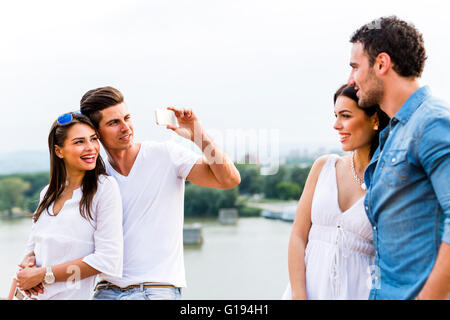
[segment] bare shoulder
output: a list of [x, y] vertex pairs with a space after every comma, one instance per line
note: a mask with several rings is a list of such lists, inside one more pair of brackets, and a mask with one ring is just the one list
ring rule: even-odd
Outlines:
[[323, 168], [327, 162], [333, 155], [330, 154], [321, 156], [315, 160], [308, 175], [303, 192], [302, 192], [299, 203], [300, 212], [302, 212], [302, 217], [310, 222], [310, 214], [312, 202], [318, 180]]
[[322, 169], [325, 164], [331, 157], [335, 157], [337, 155], [331, 154], [325, 154], [327, 155], [323, 155], [316, 159], [312, 166], [310, 173], [311, 174], [316, 174], [320, 173]]
[[332, 155], [323, 155], [316, 159], [313, 164], [309, 173], [308, 176], [305, 187], [308, 188], [308, 187], [314, 189], [319, 176], [321, 171], [325, 164], [331, 156]]
[[351, 157], [351, 155], [345, 155], [343, 156], [339, 156], [337, 160], [336, 161], [336, 168], [347, 167], [350, 161]]

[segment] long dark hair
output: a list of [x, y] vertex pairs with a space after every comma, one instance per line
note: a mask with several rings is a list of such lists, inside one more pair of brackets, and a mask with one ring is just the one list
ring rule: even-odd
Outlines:
[[[96, 131], [95, 127], [90, 120], [86, 116], [74, 113], [72, 113], [72, 119], [69, 123], [62, 125], [55, 121], [52, 125], [48, 138], [48, 144], [50, 156], [50, 179], [49, 186], [33, 217], [33, 221], [36, 222], [43, 211], [48, 209], [53, 202], [57, 200], [64, 190], [66, 183], [66, 169], [64, 161], [56, 155], [55, 149], [55, 145], [62, 147], [67, 137], [67, 132], [73, 125], [78, 123], [87, 125]], [[83, 178], [81, 188], [82, 192], [82, 196], [79, 207], [81, 216], [87, 220], [92, 219], [91, 210], [91, 206], [98, 187], [98, 179], [101, 174], [106, 175], [106, 171], [104, 163], [99, 153], [95, 168], [86, 172]]]
[[354, 86], [348, 86], [344, 84], [335, 92], [334, 97], [334, 104], [336, 104], [336, 101], [339, 96], [344, 96], [349, 98], [355, 101], [359, 109], [363, 110], [368, 117], [372, 116], [376, 113], [378, 117], [379, 124], [374, 136], [372, 140], [369, 155], [369, 159], [371, 159], [379, 144], [379, 134], [388, 124], [390, 120], [386, 113], [383, 112], [379, 106], [380, 105], [375, 105], [371, 107], [367, 108], [363, 108], [359, 107], [358, 102], [359, 100], [356, 94], [357, 91], [355, 90]]

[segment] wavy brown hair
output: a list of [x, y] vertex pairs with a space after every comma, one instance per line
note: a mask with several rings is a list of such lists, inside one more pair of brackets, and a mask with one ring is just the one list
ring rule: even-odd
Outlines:
[[124, 102], [124, 98], [121, 92], [117, 89], [110, 86], [106, 86], [87, 91], [83, 96], [80, 103], [81, 112], [89, 118], [97, 129], [99, 128], [99, 124], [102, 119], [102, 115], [100, 111]]
[[373, 66], [376, 58], [380, 53], [384, 52], [389, 55], [394, 65], [393, 68], [398, 74], [404, 77], [421, 77], [427, 57], [424, 45], [423, 36], [414, 25], [402, 20], [395, 16], [390, 16], [377, 19], [359, 28], [351, 37], [350, 42], [353, 43], [360, 42], [363, 46], [366, 53], [369, 59], [370, 66]]
[[[40, 202], [36, 211], [33, 215], [33, 221], [36, 222], [43, 211], [48, 210], [51, 204], [55, 202], [65, 189], [66, 181], [66, 169], [64, 161], [56, 155], [55, 146], [63, 147], [66, 139], [68, 130], [75, 124], [83, 124], [87, 125], [97, 132], [94, 126], [87, 116], [72, 113], [72, 120], [67, 124], [62, 125], [55, 121], [52, 125], [48, 138], [48, 144], [50, 156], [50, 179], [49, 186], [43, 198]], [[88, 220], [92, 220], [91, 206], [98, 187], [98, 180], [100, 175], [106, 175], [106, 171], [104, 163], [99, 153], [95, 168], [86, 172], [83, 178], [81, 188], [82, 192], [82, 196], [79, 207], [81, 216]]]

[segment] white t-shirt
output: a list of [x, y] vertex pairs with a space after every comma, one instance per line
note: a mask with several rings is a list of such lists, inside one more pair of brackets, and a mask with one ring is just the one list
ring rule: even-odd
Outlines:
[[123, 209], [124, 255], [123, 278], [108, 280], [113, 284], [122, 287], [145, 282], [158, 282], [171, 284], [178, 287], [186, 287], [183, 250], [184, 194], [185, 180], [195, 163], [201, 156], [186, 148], [171, 141], [165, 142], [153, 142], [147, 141], [141, 143], [141, 147], [131, 170], [128, 176], [124, 176], [116, 172], [106, 160], [107, 173], [117, 179], [122, 197]]
[[[114, 178], [104, 175], [99, 177], [98, 189], [93, 199], [91, 210], [92, 220], [88, 221], [80, 215], [79, 205], [82, 195], [81, 188], [74, 190], [72, 198], [66, 201], [63, 207], [57, 215], [53, 217], [53, 202], [48, 209], [42, 212], [37, 222], [32, 224], [32, 230], [28, 240], [25, 254], [34, 252], [36, 259], [36, 266], [53, 266], [82, 258], [84, 262], [101, 272], [100, 276], [106, 280], [122, 276], [123, 255], [122, 205], [119, 188]], [[44, 286], [44, 293], [37, 296], [38, 300], [57, 299], [63, 299], [78, 300], [91, 299], [97, 276], [92, 276], [73, 283], [59, 282]], [[41, 201], [48, 187], [47, 185], [41, 192]], [[72, 275], [73, 280], [77, 276], [71, 268]]]

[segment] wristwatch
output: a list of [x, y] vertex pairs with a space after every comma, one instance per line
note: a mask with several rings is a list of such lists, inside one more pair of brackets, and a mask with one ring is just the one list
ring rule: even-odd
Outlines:
[[47, 284], [51, 284], [55, 282], [55, 277], [50, 266], [46, 267], [46, 273], [44, 278], [44, 282]]

